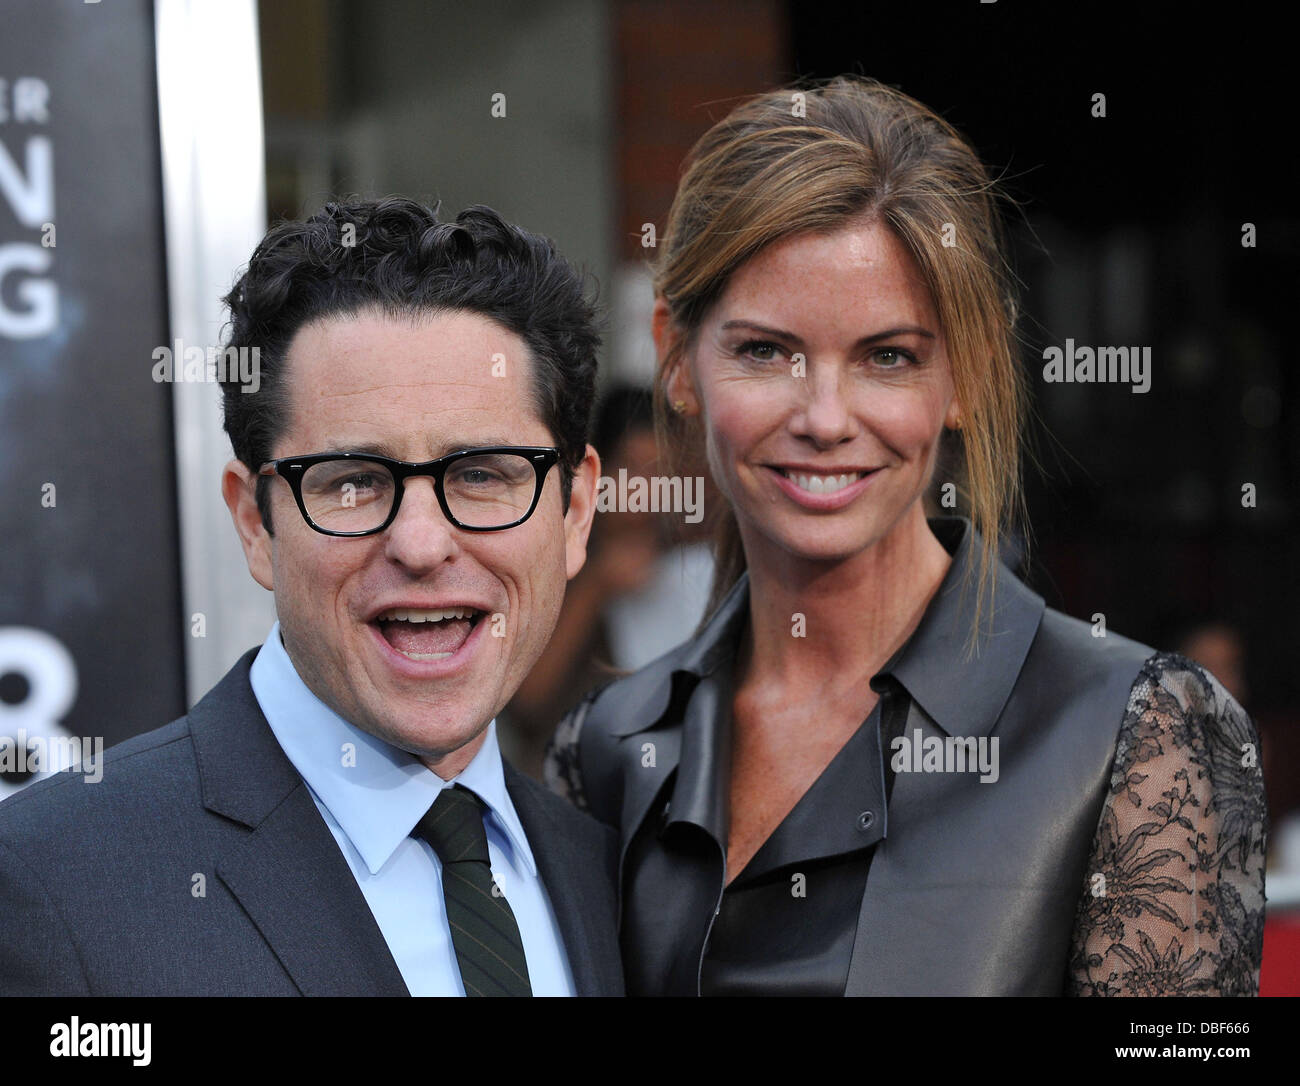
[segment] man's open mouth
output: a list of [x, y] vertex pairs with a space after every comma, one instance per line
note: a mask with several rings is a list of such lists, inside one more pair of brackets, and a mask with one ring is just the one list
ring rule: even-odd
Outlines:
[[397, 651], [414, 660], [432, 660], [453, 656], [465, 643], [485, 612], [471, 608], [432, 609], [394, 608], [381, 613], [373, 620], [388, 643]]

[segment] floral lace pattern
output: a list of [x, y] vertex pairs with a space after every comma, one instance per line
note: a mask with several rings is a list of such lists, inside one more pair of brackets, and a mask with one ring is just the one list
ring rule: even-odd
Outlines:
[[1087, 878], [1077, 907], [1067, 988], [1070, 995], [1257, 995], [1263, 936], [1266, 815], [1256, 729], [1247, 714], [1215, 679], [1190, 659], [1160, 652], [1146, 661], [1132, 689], [1118, 739], [1109, 793], [1096, 831]]

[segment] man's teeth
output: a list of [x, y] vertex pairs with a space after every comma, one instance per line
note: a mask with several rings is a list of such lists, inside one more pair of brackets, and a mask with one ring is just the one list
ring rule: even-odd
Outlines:
[[813, 494], [828, 494], [836, 492], [848, 486], [862, 478], [863, 473], [859, 472], [829, 476], [798, 474], [783, 470], [782, 474], [793, 481], [800, 488]]
[[475, 609], [466, 608], [435, 610], [395, 608], [379, 614], [377, 621], [403, 621], [416, 623], [435, 622], [452, 619], [469, 619], [477, 613]]
[[[392, 608], [380, 614], [375, 621], [382, 622], [436, 623], [447, 620], [472, 620], [479, 614], [478, 610], [471, 608], [423, 609], [413, 608]], [[397, 648], [398, 652], [412, 660], [423, 661], [447, 658], [453, 656], [455, 652], [443, 652], [425, 653], [409, 651]]]

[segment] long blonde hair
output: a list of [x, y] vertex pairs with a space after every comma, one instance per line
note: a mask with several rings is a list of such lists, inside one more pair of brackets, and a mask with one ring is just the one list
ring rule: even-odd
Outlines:
[[[998, 204], [1000, 194], [974, 150], [954, 128], [922, 103], [875, 80], [844, 75], [819, 85], [773, 90], [745, 101], [703, 135], [688, 154], [653, 268], [655, 294], [666, 302], [674, 331], [659, 365], [655, 388], [655, 418], [662, 453], [674, 474], [697, 467], [703, 439], [698, 422], [669, 410], [664, 382], [675, 366], [683, 363], [703, 319], [737, 269], [767, 245], [796, 234], [833, 231], [865, 216], [890, 228], [916, 262], [933, 299], [946, 342], [956, 396], [962, 408], [959, 462], [965, 475], [963, 494], [971, 521], [983, 538], [971, 648], [996, 576], [1000, 542], [1021, 508], [1020, 447], [1026, 396], [1015, 348], [1016, 302]], [[724, 507], [714, 521], [715, 572], [707, 616], [744, 571], [746, 562], [734, 515]]]

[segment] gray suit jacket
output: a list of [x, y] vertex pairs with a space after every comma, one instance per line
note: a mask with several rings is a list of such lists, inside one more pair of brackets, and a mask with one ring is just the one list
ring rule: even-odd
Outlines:
[[[110, 749], [98, 784], [67, 772], [36, 783], [0, 806], [0, 995], [408, 995], [405, 983], [346, 861], [300, 776], [280, 748], [253, 695], [248, 676], [253, 649], [185, 717]], [[505, 779], [552, 903], [579, 995], [622, 995], [614, 878], [618, 844], [612, 832], [505, 765]]]

